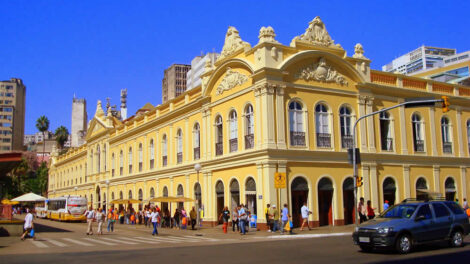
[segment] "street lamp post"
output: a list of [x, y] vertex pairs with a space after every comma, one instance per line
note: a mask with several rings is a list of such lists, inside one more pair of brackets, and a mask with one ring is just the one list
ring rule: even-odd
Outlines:
[[[200, 188], [199, 177], [199, 172], [201, 169], [201, 165], [198, 163], [197, 162], [194, 166], [195, 171], [196, 169], [197, 175], [197, 183], [199, 187], [201, 190], [200, 196], [202, 196], [202, 188]], [[200, 222], [199, 202], [199, 198], [197, 194], [198, 193], [194, 193], [196, 194], [196, 203], [197, 221], [197, 226], [199, 226]]]
[[358, 224], [357, 197], [358, 186], [357, 182], [358, 174], [358, 168], [356, 162], [356, 127], [359, 122], [363, 119], [398, 107], [405, 106], [405, 108], [412, 107], [435, 106], [435, 103], [441, 102], [445, 108], [444, 111], [448, 112], [448, 107], [449, 105], [447, 97], [443, 95], [442, 99], [436, 99], [422, 98], [412, 99], [396, 105], [391, 107], [385, 108], [360, 117], [355, 122], [353, 128], [352, 135], [353, 139], [352, 154], [353, 173], [354, 183], [354, 195], [355, 217], [355, 221], [356, 227]]
[[105, 181], [106, 185], [106, 210], [110, 209], [108, 207], [109, 201], [108, 197], [109, 199], [109, 185], [110, 181], [108, 180]]

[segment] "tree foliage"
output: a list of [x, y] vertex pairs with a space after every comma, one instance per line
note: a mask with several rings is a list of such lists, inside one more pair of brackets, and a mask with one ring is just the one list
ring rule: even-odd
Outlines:
[[64, 146], [66, 141], [68, 140], [69, 132], [67, 128], [63, 126], [61, 126], [57, 128], [55, 132], [56, 141], [61, 150]]

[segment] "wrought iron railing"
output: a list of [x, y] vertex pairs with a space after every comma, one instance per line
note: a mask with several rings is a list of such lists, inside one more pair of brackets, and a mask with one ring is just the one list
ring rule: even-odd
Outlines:
[[449, 154], [453, 153], [452, 152], [452, 143], [450, 142], [444, 142], [443, 145], [443, 152]]
[[234, 138], [229, 140], [229, 144], [230, 146], [229, 145], [230, 152], [233, 152], [238, 151], [238, 138]]
[[245, 149], [249, 149], [254, 148], [254, 134], [247, 134], [249, 135], [245, 135]]
[[200, 147], [195, 147], [194, 150], [194, 158], [195, 160], [199, 160], [200, 158]]
[[222, 142], [220, 143], [216, 143], [216, 155], [222, 155], [223, 153], [223, 144]]
[[317, 142], [317, 147], [324, 148], [331, 148], [331, 134], [327, 133], [318, 133], [316, 134]]
[[414, 143], [414, 150], [417, 152], [424, 152], [424, 140], [415, 140]]
[[293, 146], [305, 146], [305, 132], [300, 132], [290, 131], [290, 144]]
[[352, 135], [343, 135], [341, 139], [341, 144], [342, 148], [346, 148], [348, 149], [353, 147], [353, 139]]
[[180, 163], [182, 163], [183, 156], [182, 152], [178, 152], [177, 155], [177, 161], [178, 165]]

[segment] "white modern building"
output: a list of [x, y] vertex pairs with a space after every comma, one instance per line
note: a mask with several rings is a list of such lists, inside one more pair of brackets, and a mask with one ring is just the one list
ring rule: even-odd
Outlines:
[[187, 73], [187, 78], [186, 89], [189, 90], [201, 85], [201, 80], [200, 76], [204, 73], [204, 70], [207, 60], [211, 60], [211, 65], [213, 65], [215, 61], [216, 61], [220, 54], [218, 53], [208, 53], [204, 56], [198, 56], [194, 58], [191, 62], [191, 68]]

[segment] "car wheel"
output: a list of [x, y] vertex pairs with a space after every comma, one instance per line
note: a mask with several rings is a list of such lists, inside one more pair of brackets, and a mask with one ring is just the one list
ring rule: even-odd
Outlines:
[[457, 230], [455, 231], [453, 231], [450, 238], [450, 245], [453, 247], [459, 247], [463, 246], [463, 236], [461, 231]]
[[403, 234], [399, 236], [396, 241], [396, 249], [399, 253], [404, 254], [406, 254], [410, 252], [412, 247], [412, 241], [411, 237], [407, 234]]
[[361, 245], [360, 246], [361, 250], [364, 252], [370, 252], [372, 251], [372, 247], [371, 246]]

